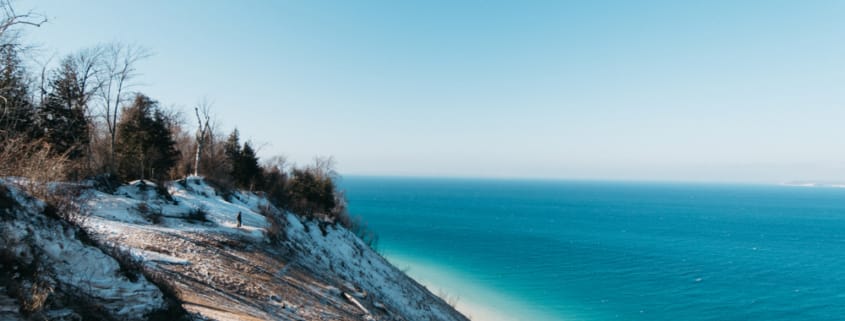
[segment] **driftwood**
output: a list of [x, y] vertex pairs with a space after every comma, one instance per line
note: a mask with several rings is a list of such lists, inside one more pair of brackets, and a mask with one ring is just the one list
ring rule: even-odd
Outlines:
[[349, 294], [345, 292], [343, 294], [346, 299], [348, 300], [360, 309], [364, 314], [369, 315], [370, 315], [370, 313], [359, 301]]

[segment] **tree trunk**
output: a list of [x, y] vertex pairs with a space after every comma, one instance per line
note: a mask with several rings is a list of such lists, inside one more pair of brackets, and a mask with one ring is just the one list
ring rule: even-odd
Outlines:
[[201, 137], [197, 142], [197, 148], [195, 160], [195, 167], [194, 176], [199, 176], [198, 173], [199, 166], [200, 162], [200, 156], [202, 152], [203, 143]]
[[[209, 131], [209, 123], [210, 119], [209, 112], [209, 104], [205, 101], [200, 103], [198, 107], [195, 107], [195, 111], [197, 118], [198, 122], [197, 135], [197, 148], [195, 160], [194, 176], [199, 176], [199, 169], [201, 157], [203, 151], [204, 143], [205, 138]], [[203, 108], [202, 112], [205, 117], [205, 122], [200, 114], [200, 108]]]

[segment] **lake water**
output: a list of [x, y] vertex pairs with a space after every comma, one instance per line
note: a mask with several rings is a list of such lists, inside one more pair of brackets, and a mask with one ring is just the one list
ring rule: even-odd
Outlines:
[[[607, 182], [438, 179], [345, 177], [340, 185], [347, 191], [351, 213], [362, 216], [380, 237], [379, 246], [383, 254], [433, 290], [459, 298], [457, 307], [478, 312], [481, 308], [503, 320], [839, 320], [845, 317], [845, 189], [740, 185]], [[474, 319], [485, 321], [483, 312]]]

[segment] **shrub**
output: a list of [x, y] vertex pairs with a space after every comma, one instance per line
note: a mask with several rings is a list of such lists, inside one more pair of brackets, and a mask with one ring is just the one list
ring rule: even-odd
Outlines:
[[196, 223], [197, 222], [203, 223], [210, 222], [207, 217], [208, 214], [206, 209], [202, 206], [198, 206], [200, 207], [196, 207], [189, 211], [186, 217], [186, 220]]
[[156, 193], [167, 201], [171, 203], [175, 203], [176, 201], [175, 200], [172, 196], [164, 183], [160, 181], [156, 183]]
[[34, 239], [30, 236], [18, 239], [5, 233], [5, 228], [0, 228], [0, 240], [4, 245], [0, 250], [0, 286], [6, 288], [7, 294], [16, 299], [21, 312], [27, 315], [39, 312], [45, 305], [53, 292], [53, 287], [45, 271], [45, 267], [41, 259], [43, 251], [34, 245]]
[[[231, 202], [235, 187], [230, 181], [223, 179], [205, 178], [204, 180], [208, 185], [214, 189], [216, 193], [222, 197], [225, 201]], [[194, 181], [198, 184], [200, 184], [200, 181]]]
[[159, 225], [163, 223], [163, 218], [164, 216], [161, 210], [157, 208], [149, 214], [147, 218], [152, 224]]
[[144, 269], [143, 262], [127, 251], [121, 249], [118, 245], [110, 243], [99, 244], [99, 248], [106, 254], [114, 259], [119, 264], [119, 273], [132, 282], [137, 282]]
[[0, 185], [0, 210], [6, 211], [12, 209], [18, 205], [16, 200], [12, 197], [11, 193], [8, 188], [4, 185]]
[[45, 182], [51, 180], [61, 179], [65, 178], [72, 164], [65, 155], [56, 155], [47, 147], [43, 147], [40, 141], [31, 141], [24, 138], [4, 138], [0, 144], [0, 172], [8, 176], [13, 176], [26, 177], [38, 182]]
[[335, 185], [331, 178], [322, 174], [316, 170], [310, 168], [298, 169], [294, 168], [292, 172], [286, 188], [289, 201], [287, 205], [288, 209], [307, 218], [318, 218], [318, 216], [330, 217], [330, 214], [336, 205], [335, 198]]
[[82, 189], [76, 185], [60, 184], [56, 184], [50, 188], [49, 193], [41, 198], [46, 204], [44, 211], [45, 215], [61, 219], [78, 224], [83, 222], [88, 216], [77, 201], [82, 193]]
[[92, 179], [94, 186], [96, 190], [111, 194], [115, 192], [118, 187], [122, 184], [116, 175], [113, 175], [108, 173], [104, 173], [94, 176]]
[[47, 281], [42, 280], [31, 282], [25, 282], [20, 286], [18, 295], [21, 312], [28, 314], [42, 310], [49, 297], [53, 292], [53, 288]]
[[147, 216], [150, 211], [150, 210], [149, 206], [145, 203], [138, 203], [134, 208], [135, 211], [142, 216]]
[[458, 303], [460, 299], [460, 297], [455, 295], [451, 295], [442, 289], [440, 289], [437, 296], [439, 297], [445, 302], [453, 308], [456, 308]]
[[137, 204], [134, 208], [135, 211], [146, 220], [151, 223], [157, 225], [163, 223], [163, 218], [164, 216], [160, 208], [155, 208], [151, 207], [146, 203], [142, 202]]
[[266, 237], [273, 242], [282, 242], [286, 237], [285, 231], [286, 227], [286, 219], [284, 218], [282, 213], [268, 204], [259, 207], [260, 213], [266, 218], [270, 225], [265, 231]]
[[4, 176], [10, 176], [25, 177], [25, 180], [20, 181], [21, 188], [28, 192], [32, 196], [43, 199], [47, 198], [51, 193], [49, 182], [66, 179], [77, 164], [69, 160], [67, 155], [56, 154], [48, 147], [44, 147], [41, 141], [31, 141], [21, 138], [2, 138], [0, 142], [0, 172]]
[[378, 250], [378, 235], [371, 229], [367, 225], [360, 216], [349, 217], [351, 216], [345, 214], [344, 218], [348, 219], [348, 224], [340, 223], [348, 228], [347, 229], [357, 236], [367, 245], [374, 250]]
[[282, 171], [281, 166], [272, 166], [268, 168], [265, 168], [263, 176], [264, 176], [264, 191], [267, 199], [279, 208], [289, 208], [289, 197], [287, 188], [288, 182], [288, 177], [286, 173]]

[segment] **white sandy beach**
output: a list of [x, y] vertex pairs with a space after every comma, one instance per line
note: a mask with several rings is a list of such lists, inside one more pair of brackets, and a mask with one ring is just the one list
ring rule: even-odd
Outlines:
[[440, 295], [444, 293], [450, 297], [457, 298], [456, 309], [474, 321], [522, 321], [561, 320], [553, 316], [545, 314], [539, 311], [528, 302], [522, 301], [515, 297], [502, 293], [483, 284], [469, 280], [458, 271], [404, 255], [390, 252], [384, 254], [389, 261], [401, 269], [407, 269], [407, 274], [428, 288], [434, 293]]

